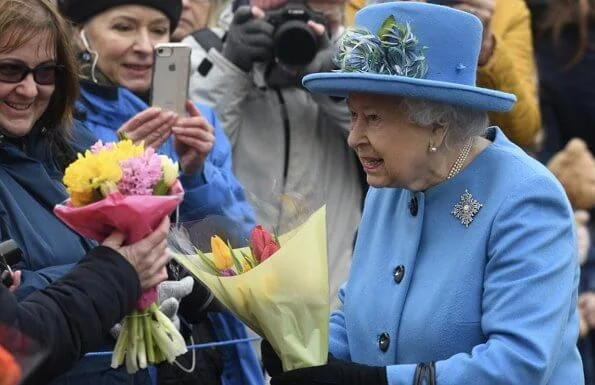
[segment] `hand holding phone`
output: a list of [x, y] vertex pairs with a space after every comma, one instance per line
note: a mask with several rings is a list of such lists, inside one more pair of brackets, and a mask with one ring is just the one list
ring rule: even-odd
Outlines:
[[181, 170], [187, 175], [193, 175], [202, 169], [205, 159], [211, 151], [215, 142], [215, 136], [214, 129], [208, 120], [201, 116], [200, 112], [197, 108], [191, 101], [187, 101], [186, 104], [187, 117], [180, 118], [173, 128], [174, 138], [174, 147], [179, 159]]

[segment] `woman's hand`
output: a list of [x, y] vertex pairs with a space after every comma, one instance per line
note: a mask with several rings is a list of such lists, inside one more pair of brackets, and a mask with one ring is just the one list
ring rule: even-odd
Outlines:
[[185, 106], [190, 117], [180, 118], [173, 128], [174, 138], [174, 146], [179, 158], [180, 166], [184, 174], [188, 175], [192, 175], [201, 170], [205, 160], [212, 149], [215, 141], [214, 129], [208, 121], [202, 117], [195, 105], [189, 100]]
[[145, 148], [151, 147], [156, 150], [164, 143], [168, 140], [172, 132], [172, 128], [178, 119], [178, 115], [174, 112], [168, 112], [164, 111], [159, 108], [151, 107], [137, 114], [123, 125], [117, 132], [132, 141], [136, 144], [144, 140]]
[[21, 283], [21, 273], [20, 271], [17, 271], [13, 272], [11, 277], [12, 279], [12, 283], [8, 288], [11, 293], [14, 293], [19, 287]]
[[126, 239], [124, 234], [117, 231], [113, 233], [103, 242], [103, 246], [110, 247], [122, 255], [133, 267], [137, 273], [143, 290], [149, 289], [155, 287], [161, 282], [167, 279], [167, 272], [165, 266], [169, 262], [170, 257], [166, 250], [167, 244], [167, 239], [170, 223], [169, 217], [165, 217], [157, 229], [147, 237], [140, 241], [131, 245], [123, 246], [123, 244]]
[[582, 313], [589, 329], [595, 328], [595, 292], [584, 292], [579, 297], [579, 309]]
[[495, 43], [494, 36], [492, 32], [491, 24], [495, 9], [495, 0], [459, 0], [461, 1], [452, 7], [472, 14], [479, 18], [483, 25], [483, 37], [480, 55], [479, 58], [478, 65], [481, 66], [485, 65], [491, 57], [493, 53]]

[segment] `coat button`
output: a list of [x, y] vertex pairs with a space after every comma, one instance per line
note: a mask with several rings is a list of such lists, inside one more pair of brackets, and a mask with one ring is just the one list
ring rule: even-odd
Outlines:
[[388, 333], [385, 332], [381, 334], [379, 338], [379, 348], [382, 352], [386, 352], [388, 349], [390, 345], [390, 337]]
[[405, 267], [402, 265], [398, 265], [394, 270], [393, 275], [394, 281], [398, 284], [400, 284], [404, 277], [405, 271]]
[[416, 197], [415, 197], [410, 200], [409, 205], [410, 214], [413, 216], [416, 216], [418, 212], [418, 201]]

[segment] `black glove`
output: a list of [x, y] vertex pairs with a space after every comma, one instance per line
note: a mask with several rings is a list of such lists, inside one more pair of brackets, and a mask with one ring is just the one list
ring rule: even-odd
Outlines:
[[254, 19], [251, 6], [241, 6], [235, 13], [227, 35], [226, 42], [223, 49], [223, 56], [242, 70], [247, 71], [251, 69], [254, 62], [268, 62], [272, 56], [273, 37], [274, 27], [263, 19]]
[[312, 61], [301, 71], [300, 70], [300, 75], [304, 76], [309, 74], [321, 72], [329, 72], [337, 68], [333, 62], [333, 58], [335, 54], [335, 48], [334, 44], [332, 44], [327, 32], [326, 31], [320, 39], [320, 44], [319, 49], [316, 55]]
[[271, 381], [271, 385], [388, 385], [388, 382], [385, 367], [376, 367], [334, 359], [325, 365], [294, 370], [272, 377]]
[[272, 377], [278, 376], [283, 373], [282, 362], [273, 348], [267, 340], [263, 339], [261, 342], [261, 351], [262, 361], [265, 369], [268, 374]]

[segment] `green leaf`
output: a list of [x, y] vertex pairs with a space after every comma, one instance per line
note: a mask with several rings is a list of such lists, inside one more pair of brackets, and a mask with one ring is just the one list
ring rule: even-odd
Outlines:
[[119, 141], [125, 140], [129, 139], [128, 138], [124, 132], [117, 132], [117, 136]]
[[229, 248], [231, 252], [234, 265], [236, 269], [236, 271], [238, 275], [243, 273], [243, 271], [241, 263], [237, 255], [237, 254], [232, 247], [229, 241], [227, 241], [228, 248]]
[[196, 253], [204, 263], [204, 265], [210, 269], [210, 273], [214, 275], [219, 276], [220, 274], [213, 260], [210, 258], [200, 250], [197, 248], [195, 248]]
[[393, 26], [397, 25], [397, 22], [393, 15], [391, 15], [384, 21], [381, 27], [378, 32], [377, 36], [382, 39], [383, 36], [391, 30]]
[[247, 262], [251, 268], [253, 268], [257, 266], [257, 263], [252, 256], [246, 254], [245, 252], [241, 251], [240, 252], [243, 257]]
[[153, 195], [158, 196], [164, 196], [168, 195], [169, 189], [169, 188], [162, 178], [155, 186], [153, 190]]

